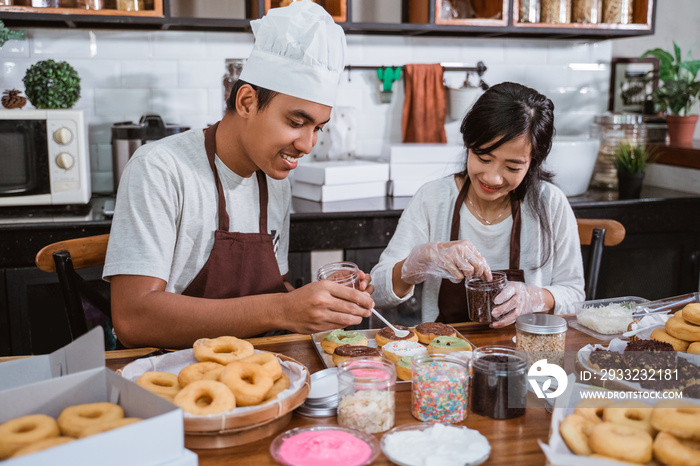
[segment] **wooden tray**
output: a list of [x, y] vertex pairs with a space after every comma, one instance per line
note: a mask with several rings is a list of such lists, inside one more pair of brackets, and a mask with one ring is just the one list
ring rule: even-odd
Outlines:
[[[321, 346], [321, 342], [330, 331], [326, 332], [320, 332], [311, 335], [314, 347], [319, 357], [326, 368], [332, 367], [336, 367], [331, 355], [325, 352]], [[375, 336], [382, 329], [369, 329], [367, 330], [353, 330], [353, 331], [364, 335], [368, 338], [368, 347], [377, 347]], [[396, 391], [404, 391], [411, 390], [412, 385], [412, 381], [404, 381], [397, 378], [396, 383]], [[458, 331], [456, 336], [466, 341], [471, 345], [472, 349], [476, 348], [476, 345], [475, 345]]]
[[211, 431], [207, 432], [185, 431], [185, 447], [192, 449], [214, 449], [232, 447], [247, 444], [276, 434], [283, 430], [290, 422], [292, 418], [293, 412], [289, 412], [278, 418], [258, 424], [235, 429], [223, 430], [215, 432]]

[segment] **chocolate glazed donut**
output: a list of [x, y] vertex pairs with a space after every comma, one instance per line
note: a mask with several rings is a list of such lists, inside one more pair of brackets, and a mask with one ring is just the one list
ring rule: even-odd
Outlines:
[[333, 361], [336, 366], [340, 365], [344, 361], [350, 358], [362, 358], [381, 359], [382, 355], [378, 349], [373, 347], [354, 345], [342, 345], [336, 348], [332, 357]]

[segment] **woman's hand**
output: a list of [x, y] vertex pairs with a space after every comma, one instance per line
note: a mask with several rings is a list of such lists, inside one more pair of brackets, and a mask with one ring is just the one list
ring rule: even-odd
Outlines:
[[504, 288], [494, 299], [495, 307], [492, 312], [492, 316], [496, 319], [503, 318], [492, 324], [493, 328], [502, 328], [515, 322], [518, 316], [532, 313], [545, 311], [547, 309], [546, 298], [546, 294], [544, 289], [521, 282], [509, 282]]
[[478, 277], [488, 281], [492, 280], [490, 268], [486, 261], [474, 246], [467, 239], [447, 242], [432, 242], [417, 246], [410, 252], [401, 269], [401, 279], [405, 282], [411, 284], [422, 283], [429, 276], [435, 276], [444, 279], [448, 279], [456, 284], [464, 279], [468, 280], [473, 277]]

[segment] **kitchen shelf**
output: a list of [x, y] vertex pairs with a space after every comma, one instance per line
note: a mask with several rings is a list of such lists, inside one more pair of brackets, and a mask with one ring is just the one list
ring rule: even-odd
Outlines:
[[[391, 21], [353, 21], [353, 10], [368, 6], [367, 0], [317, 0], [349, 34], [500, 37], [560, 38], [583, 38], [602, 39], [653, 34], [657, 2], [653, 0], [634, 0], [634, 15], [632, 24], [579, 24], [519, 23], [519, 0], [469, 0], [473, 10], [458, 13], [456, 18], [446, 10], [447, 0], [392, 0], [398, 10]], [[168, 30], [237, 31], [250, 31], [250, 21], [262, 16], [271, 8], [280, 6], [287, 0], [217, 0], [223, 9], [238, 4], [240, 12], [235, 18], [216, 13], [205, 17], [178, 16], [178, 6], [186, 5], [194, 10], [198, 4], [211, 10], [217, 3], [211, 0], [154, 0], [154, 9], [140, 12], [128, 12], [111, 9], [97, 10], [85, 10], [74, 8], [37, 8], [18, 6], [0, 6], [0, 18], [9, 27], [61, 27], [91, 29], [110, 28]]]

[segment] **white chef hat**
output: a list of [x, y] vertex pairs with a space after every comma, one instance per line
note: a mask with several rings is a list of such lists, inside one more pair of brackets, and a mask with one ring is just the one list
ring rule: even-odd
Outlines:
[[251, 25], [255, 39], [253, 51], [247, 60], [240, 76], [241, 80], [270, 90], [329, 106], [334, 105], [338, 85], [344, 66], [346, 42], [344, 33], [324, 8], [308, 0], [296, 1], [285, 7], [270, 9], [262, 19], [251, 21]]

